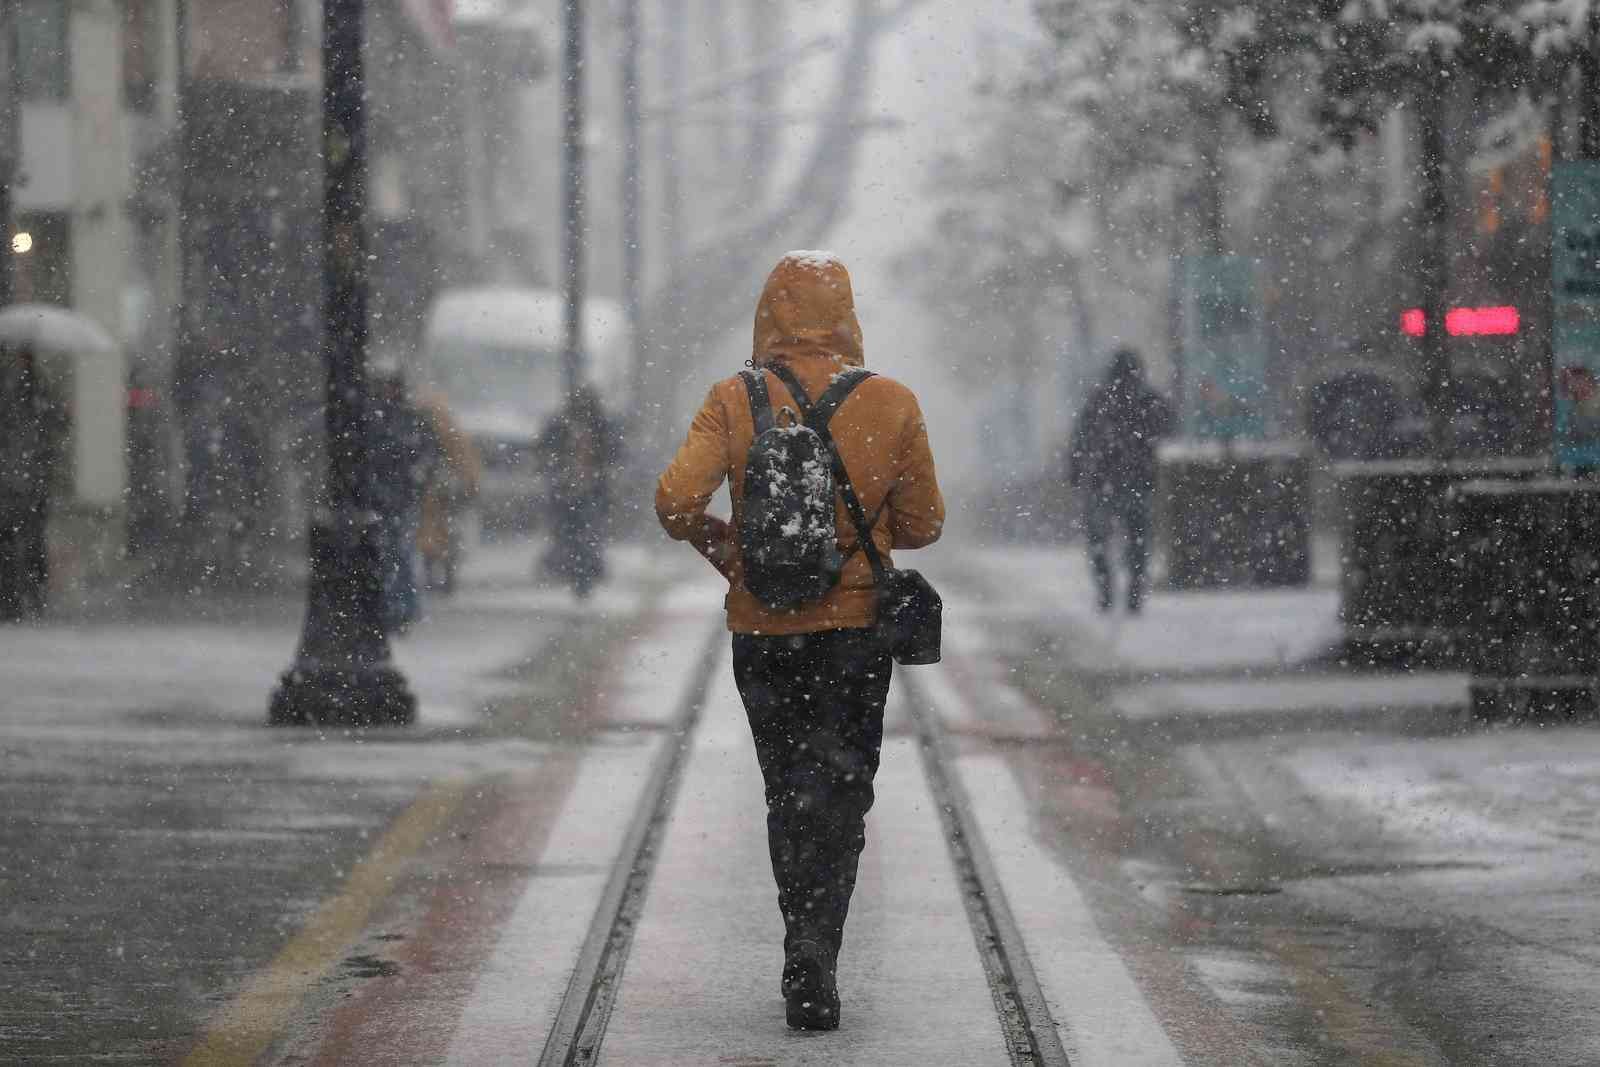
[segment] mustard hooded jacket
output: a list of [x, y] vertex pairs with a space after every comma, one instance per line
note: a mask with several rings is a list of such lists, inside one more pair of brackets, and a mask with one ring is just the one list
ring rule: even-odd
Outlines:
[[[858, 537], [842, 503], [836, 503], [837, 542], [851, 556], [838, 585], [822, 599], [784, 611], [767, 608], [743, 587], [736, 534], [742, 507], [745, 457], [755, 434], [745, 387], [737, 375], [714, 384], [693, 421], [686, 438], [657, 484], [655, 506], [662, 525], [674, 539], [689, 541], [729, 579], [728, 628], [739, 633], [783, 635], [871, 626], [875, 619], [873, 576], [864, 552], [851, 551]], [[891, 379], [876, 375], [859, 385], [834, 415], [829, 425], [853, 485], [868, 515], [877, 517], [872, 538], [888, 563], [891, 549], [912, 549], [933, 543], [941, 533], [945, 514], [922, 414], [913, 392]], [[827, 253], [792, 252], [783, 257], [768, 277], [755, 316], [752, 365], [760, 369], [780, 360], [791, 369], [813, 401], [820, 396], [834, 375], [845, 368], [864, 366], [862, 334], [855, 314], [849, 273]], [[734, 514], [731, 525], [706, 515], [710, 501], [725, 480], [729, 482]], [[795, 405], [783, 382], [769, 371], [767, 383], [774, 409]]]

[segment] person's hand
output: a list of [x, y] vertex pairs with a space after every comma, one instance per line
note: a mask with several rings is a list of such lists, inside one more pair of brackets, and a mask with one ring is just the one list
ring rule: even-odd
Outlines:
[[732, 580], [732, 566], [735, 555], [732, 526], [728, 521], [706, 514], [702, 519], [701, 529], [693, 540], [694, 547], [726, 578]]

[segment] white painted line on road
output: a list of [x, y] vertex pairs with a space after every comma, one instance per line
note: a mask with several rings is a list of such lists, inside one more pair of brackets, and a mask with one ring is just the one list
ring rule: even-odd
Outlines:
[[945, 728], [958, 732], [976, 729], [982, 725], [982, 720], [973, 712], [970, 701], [965, 700], [956, 688], [947, 666], [911, 668], [918, 671], [917, 682], [932, 704], [932, 708]]
[[463, 1010], [446, 1062], [462, 1067], [536, 1062], [555, 1019], [597, 906], [663, 739], [652, 734], [595, 749], [586, 755], [565, 807], [525, 891]]
[[685, 613], [694, 614], [723, 610], [728, 591], [727, 582], [706, 565], [696, 576], [696, 580], [678, 583], [667, 592], [660, 607], [661, 612], [666, 615]]
[[956, 763], [984, 839], [1068, 1055], [1075, 1067], [1174, 1067], [1183, 1061], [1115, 948], [1101, 935], [1085, 898], [1067, 870], [1036, 840], [1030, 808], [1008, 767], [998, 756], [961, 757]]
[[620, 652], [619, 669], [608, 676], [607, 684], [616, 688], [605, 695], [604, 713], [607, 720], [616, 723], [664, 726], [671, 724], [682, 711], [682, 705], [694, 672], [701, 663], [711, 619], [709, 612], [700, 612], [690, 621], [681, 616], [669, 614], [656, 618], [647, 632]]
[[897, 738], [887, 743], [840, 965], [842, 1028], [834, 1034], [799, 1034], [786, 1030], [779, 990], [782, 931], [767, 850], [763, 790], [747, 724], [728, 670], [723, 666], [711, 693], [599, 1059], [618, 1066], [656, 1065], [848, 1063], [882, 1065], [1005, 1064], [1008, 1057], [927, 785], [922, 777], [914, 740]]
[[[663, 746], [678, 743], [677, 738], [655, 732], [612, 732], [587, 749], [565, 804], [521, 898], [463, 1010], [446, 1062], [459, 1065], [537, 1063], [558, 1015], [590, 929]], [[659, 619], [624, 651], [606, 675], [600, 718], [605, 722], [665, 724], [680, 712], [694, 678], [710, 617]]]

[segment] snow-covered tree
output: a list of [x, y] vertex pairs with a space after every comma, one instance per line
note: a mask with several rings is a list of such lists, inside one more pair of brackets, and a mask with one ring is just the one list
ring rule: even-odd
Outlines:
[[1232, 148], [1258, 149], [1241, 131], [1272, 120], [1255, 95], [1264, 58], [1252, 49], [1261, 19], [1240, 5], [1167, 0], [1039, 0], [1034, 9], [1044, 39], [1008, 77], [985, 84], [978, 109], [988, 133], [978, 152], [946, 160], [931, 190], [944, 204], [933, 232], [905, 257], [936, 311], [983, 356], [989, 381], [1011, 382], [1014, 430], [1028, 432], [1021, 415], [1040, 366], [1069, 360], [1068, 380], [1093, 374], [1112, 341], [1131, 341], [1159, 354], [1172, 344], [1171, 270], [1182, 250], [1221, 252], [1231, 243], [1225, 190], [1237, 165]]
[[[1278, 65], [1292, 59], [1306, 64], [1300, 99], [1309, 99], [1317, 133], [1326, 144], [1350, 150], [1398, 109], [1410, 120], [1417, 170], [1413, 272], [1427, 321], [1436, 325], [1423, 338], [1424, 396], [1429, 410], [1430, 436], [1436, 450], [1446, 450], [1448, 417], [1444, 401], [1451, 379], [1442, 330], [1448, 275], [1451, 167], [1459, 162], [1464, 148], [1452, 149], [1449, 127], [1452, 109], [1526, 97], [1548, 84], [1561, 29], [1572, 29], [1576, 4], [1531, 4], [1523, 0], [1325, 0], [1295, 9], [1283, 0], [1244, 0], [1243, 6], [1264, 14], [1249, 46]], [[1549, 58], [1542, 64], [1532, 43], [1537, 38]], [[1270, 110], [1275, 101], [1263, 97], [1262, 104]]]

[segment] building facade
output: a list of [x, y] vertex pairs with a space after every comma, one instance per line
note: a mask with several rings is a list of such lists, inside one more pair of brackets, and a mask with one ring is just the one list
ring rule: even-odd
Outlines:
[[175, 118], [172, 96], [160, 90], [172, 82], [176, 53], [163, 29], [171, 23], [175, 0], [12, 0], [10, 54], [16, 58], [10, 83], [16, 125], [12, 143], [16, 160], [7, 249], [14, 300], [70, 306], [101, 326], [118, 344], [109, 350], [77, 353], [53, 367], [71, 410], [70, 493], [73, 504], [114, 514], [123, 508], [128, 482], [126, 450], [128, 380], [136, 354], [160, 345], [169, 329], [161, 309], [173, 303], [176, 279], [170, 253], [171, 206], [150, 195], [150, 170], [166, 142]]

